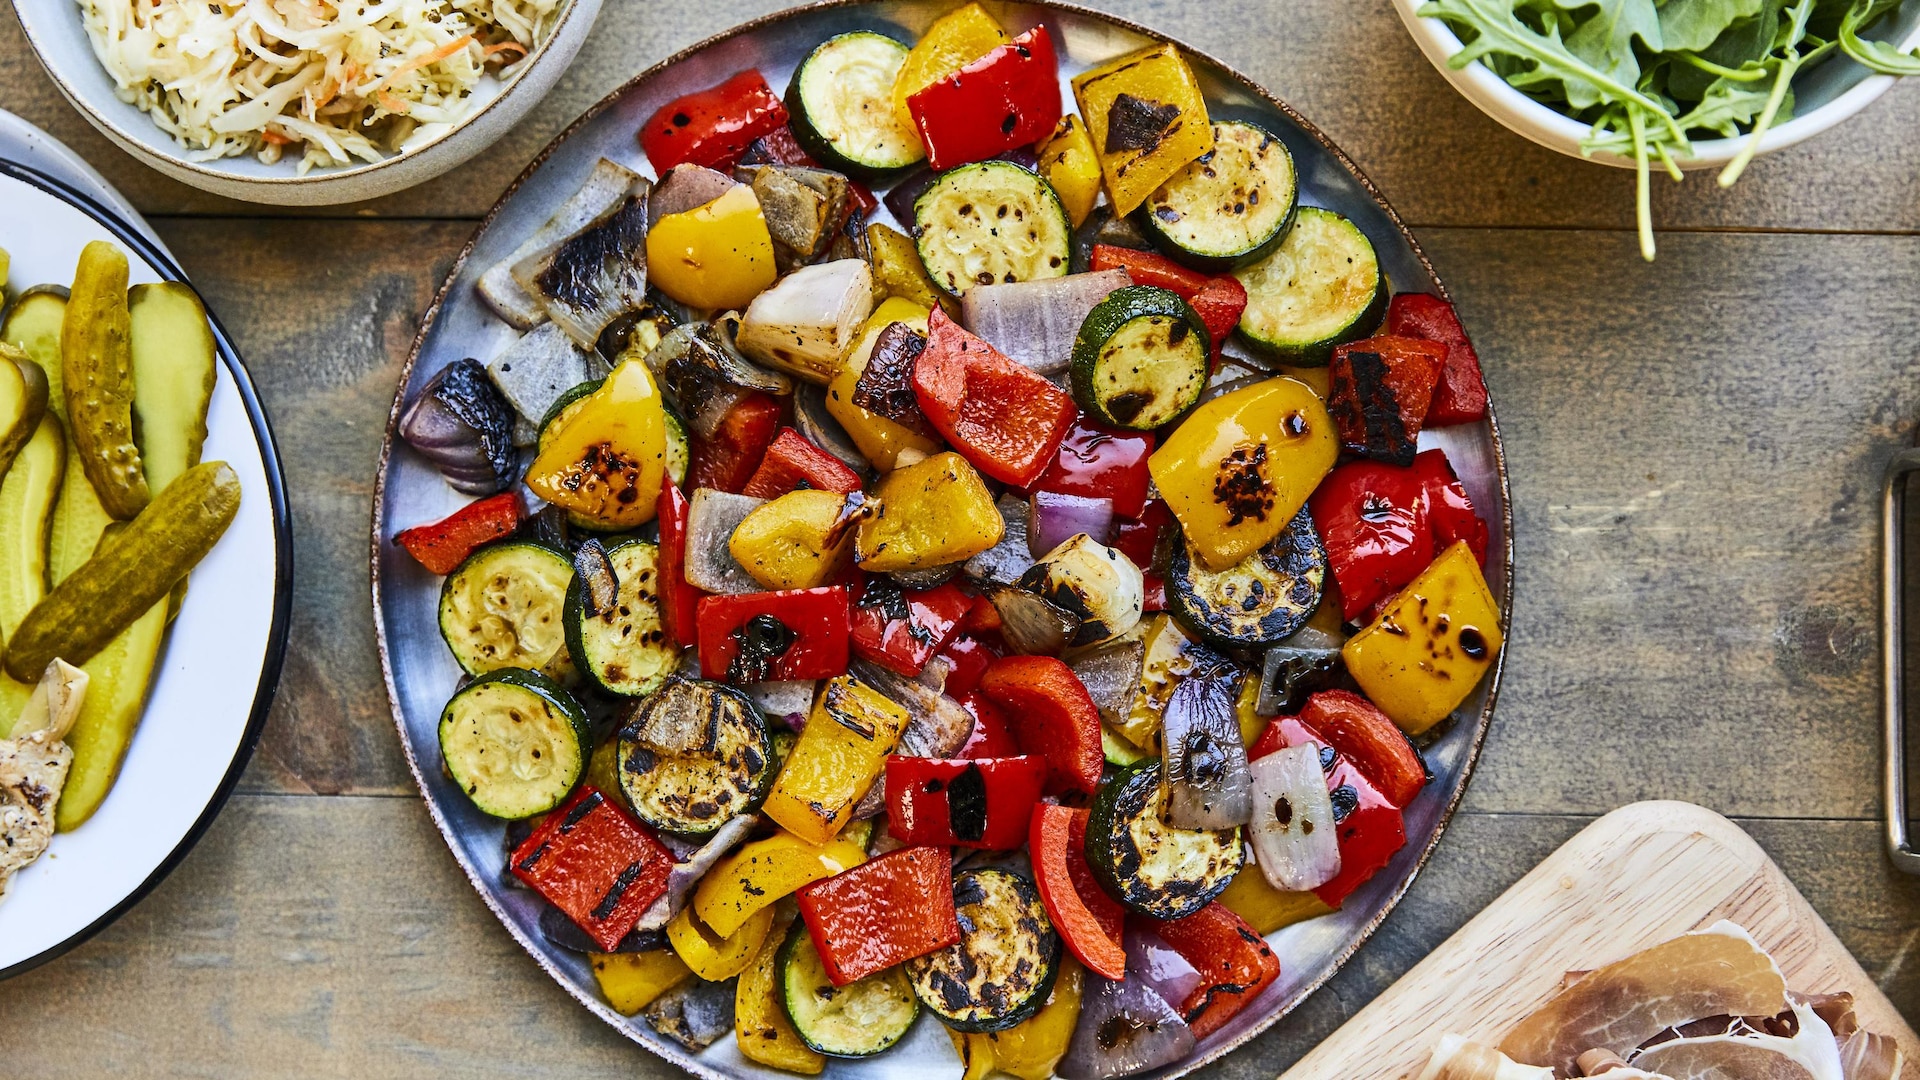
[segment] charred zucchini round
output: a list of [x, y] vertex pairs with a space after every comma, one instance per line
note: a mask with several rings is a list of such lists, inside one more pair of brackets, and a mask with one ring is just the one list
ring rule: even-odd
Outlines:
[[902, 967], [893, 967], [837, 988], [833, 985], [803, 920], [795, 919], [777, 957], [779, 999], [798, 1036], [815, 1052], [832, 1057], [853, 1058], [870, 1056], [890, 1048], [902, 1038], [918, 1016], [918, 1001]]
[[1321, 601], [1327, 570], [1327, 556], [1307, 510], [1303, 508], [1272, 542], [1236, 565], [1220, 572], [1208, 571], [1184, 543], [1177, 544], [1166, 582], [1166, 595], [1172, 614], [1188, 629], [1213, 645], [1230, 648], [1263, 646], [1278, 643], [1304, 625]]
[[804, 150], [824, 167], [868, 178], [881, 178], [925, 159], [922, 141], [910, 120], [897, 111], [891, 90], [909, 51], [908, 46], [872, 31], [856, 31], [835, 36], [815, 48], [796, 70], [785, 97], [794, 136]]
[[1086, 836], [1086, 854], [1095, 877], [1108, 892], [1132, 910], [1159, 919], [1176, 919], [1195, 913], [1225, 890], [1243, 864], [1244, 852], [1239, 829], [1183, 830], [1166, 825], [1161, 817], [1165, 801], [1160, 758], [1151, 758], [1104, 778], [1090, 815]]
[[1284, 144], [1272, 133], [1247, 122], [1213, 122], [1214, 148], [1170, 178], [1143, 203], [1137, 215], [1146, 230], [1176, 260], [1206, 272], [1220, 272], [1259, 261], [1279, 245], [1294, 222], [1298, 206], [1298, 184], [1294, 164]]
[[606, 554], [617, 584], [617, 599], [609, 609], [588, 613], [585, 583], [577, 576], [568, 588], [564, 617], [569, 655], [591, 680], [603, 690], [620, 696], [641, 697], [654, 693], [677, 667], [678, 649], [666, 636], [659, 607], [658, 548], [654, 543], [635, 540], [613, 546]]
[[743, 693], [719, 683], [672, 678], [663, 689], [640, 705], [618, 735], [617, 762], [621, 788], [637, 817], [654, 828], [692, 839], [710, 835], [733, 817], [757, 808], [768, 792], [775, 774], [773, 749], [766, 720]]
[[905, 963], [914, 992], [922, 1004], [951, 1028], [963, 1032], [987, 1032], [1007, 1029], [1031, 1017], [1047, 999], [1060, 963], [1062, 941], [1052, 927], [1035, 886], [1025, 877], [1000, 869], [980, 869], [956, 874], [953, 885], [955, 908], [962, 935], [958, 943]]
[[565, 644], [564, 613], [566, 594], [573, 575], [572, 563], [554, 549], [528, 542], [510, 541], [479, 548], [447, 576], [442, 587], [438, 615], [441, 634], [462, 669], [473, 676], [508, 667], [536, 669], [546, 666]]
[[566, 690], [535, 671], [505, 667], [481, 677], [458, 691], [444, 708], [438, 727], [439, 744], [450, 777], [481, 811], [497, 818], [516, 820], [543, 813], [561, 804], [585, 771], [589, 718]]
[[1267, 257], [1234, 272], [1248, 293], [1248, 302], [1238, 325], [1241, 333], [1258, 349], [1287, 364], [1317, 366], [1327, 364], [1336, 346], [1368, 336], [1379, 326], [1388, 300], [1388, 285], [1373, 245], [1353, 222], [1334, 211], [1304, 205], [1280, 245]]
[[1182, 298], [1168, 290], [1151, 286], [1127, 286], [1113, 292], [1093, 308], [1081, 327], [1074, 346], [1070, 366], [1073, 395], [1080, 405], [1102, 423], [1135, 430], [1154, 430], [1178, 419], [1197, 403], [1208, 381], [1211, 344], [1204, 322]]
[[918, 251], [929, 277], [944, 290], [956, 296], [977, 285], [1027, 281], [1067, 275], [1073, 227], [1054, 189], [1036, 173], [1008, 161], [992, 160], [961, 166], [943, 174], [915, 201], [914, 212]]

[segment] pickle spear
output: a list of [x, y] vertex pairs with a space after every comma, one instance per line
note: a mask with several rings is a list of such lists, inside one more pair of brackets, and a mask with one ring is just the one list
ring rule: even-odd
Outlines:
[[37, 430], [48, 405], [48, 381], [42, 369], [25, 352], [0, 341], [0, 476], [5, 474], [15, 457]]
[[7, 646], [4, 669], [15, 678], [27, 682], [56, 658], [84, 664], [155, 605], [210, 551], [237, 515], [242, 494], [237, 476], [224, 462], [208, 462], [188, 470], [92, 557], [61, 582], [27, 616]]
[[117, 520], [130, 520], [145, 508], [151, 496], [133, 429], [134, 377], [130, 346], [130, 317], [128, 303], [129, 266], [125, 255], [109, 242], [96, 241], [88, 243], [80, 256], [62, 328], [63, 387], [69, 428], [83, 469], [107, 512]]
[[[183, 282], [135, 285], [129, 292], [130, 347], [135, 390], [133, 410], [148, 490], [159, 492], [199, 461], [207, 435], [206, 420], [216, 381], [218, 359], [216, 344], [206, 312], [197, 294]], [[168, 621], [177, 616], [188, 585], [183, 577], [169, 596]]]
[[[0, 480], [0, 643], [10, 638], [30, 610], [44, 597], [48, 587], [48, 539], [53, 508], [67, 462], [63, 427], [51, 411], [43, 417], [36, 432]], [[0, 674], [0, 736], [5, 738], [33, 691], [33, 685]]]

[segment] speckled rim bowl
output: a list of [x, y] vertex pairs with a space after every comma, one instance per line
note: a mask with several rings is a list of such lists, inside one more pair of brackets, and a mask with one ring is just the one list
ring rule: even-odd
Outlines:
[[315, 169], [302, 176], [296, 173], [297, 159], [288, 158], [269, 166], [248, 155], [198, 162], [136, 106], [119, 100], [113, 80], [95, 56], [75, 0], [12, 0], [15, 11], [33, 51], [62, 94], [91, 123], [126, 152], [173, 179], [222, 196], [251, 202], [291, 206], [327, 205], [365, 200], [401, 190], [442, 174], [492, 145], [546, 95], [570, 64], [588, 36], [603, 0], [567, 0], [551, 32], [504, 83], [492, 85], [493, 94], [438, 139], [404, 150], [381, 161]]
[[[1424, 0], [1393, 0], [1396, 11], [1427, 58], [1457, 91], [1500, 124], [1535, 143], [1567, 155], [1618, 167], [1635, 168], [1634, 158], [1608, 152], [1582, 153], [1580, 146], [1590, 127], [1530, 98], [1480, 62], [1454, 70], [1447, 62], [1465, 46], [1444, 21], [1415, 14]], [[1783, 149], [1825, 131], [1858, 113], [1892, 87], [1894, 77], [1871, 74], [1859, 64], [1837, 54], [1810, 68], [1795, 80], [1796, 114], [1790, 121], [1773, 125], [1762, 138], [1759, 154]], [[1865, 36], [1898, 44], [1904, 51], [1920, 43], [1920, 0], [1909, 0], [1891, 17]], [[1718, 168], [1733, 160], [1748, 140], [1743, 138], [1694, 140], [1692, 157], [1676, 159], [1682, 169]]]

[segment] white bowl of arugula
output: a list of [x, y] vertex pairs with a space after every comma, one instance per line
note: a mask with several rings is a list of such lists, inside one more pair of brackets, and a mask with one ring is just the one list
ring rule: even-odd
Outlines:
[[1572, 156], [1638, 171], [1637, 202], [1642, 254], [1654, 258], [1648, 187], [1654, 168], [1680, 178], [1681, 170], [1720, 168], [1719, 184], [1731, 186], [1754, 156], [1793, 145], [1849, 118], [1888, 90], [1895, 76], [1920, 74], [1920, 58], [1907, 52], [1920, 44], [1920, 0], [1600, 0], [1578, 8], [1546, 0], [1394, 0], [1396, 9], [1429, 60], [1463, 95], [1505, 127], [1537, 143]]

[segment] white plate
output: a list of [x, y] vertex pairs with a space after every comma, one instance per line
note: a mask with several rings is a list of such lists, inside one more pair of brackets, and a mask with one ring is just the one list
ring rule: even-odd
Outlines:
[[[242, 482], [240, 515], [194, 574], [187, 599], [164, 647], [143, 720], [113, 790], [93, 818], [74, 832], [58, 836], [46, 856], [15, 878], [0, 906], [0, 978], [17, 973], [60, 954], [117, 918], [176, 866], [214, 817], [244, 768], [265, 718], [284, 652], [291, 579], [291, 549], [283, 481], [265, 417], [237, 354], [216, 322], [222, 365], [211, 406], [205, 459], [228, 461]], [[81, 248], [94, 239], [114, 242], [129, 255], [132, 283], [185, 279], [168, 255], [141, 233], [64, 182], [0, 159], [0, 244], [10, 255], [9, 293], [40, 283], [70, 282]]]

